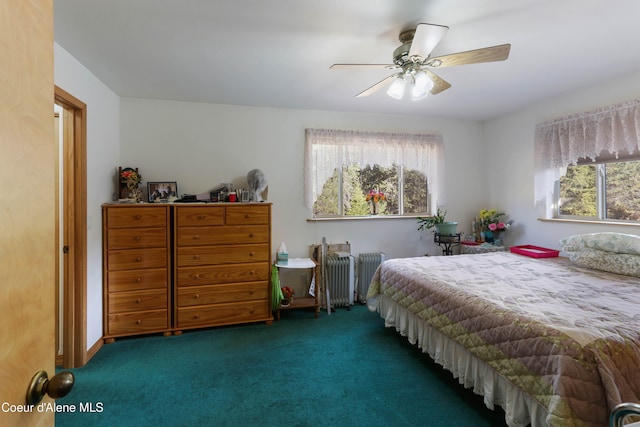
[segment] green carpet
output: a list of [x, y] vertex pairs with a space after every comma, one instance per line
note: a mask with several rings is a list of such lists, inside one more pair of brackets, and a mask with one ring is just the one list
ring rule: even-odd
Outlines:
[[[393, 330], [385, 328], [383, 320], [364, 306], [354, 306], [352, 310], [340, 309], [329, 316], [323, 310], [317, 320], [311, 312], [289, 311], [271, 325], [259, 324], [186, 331], [183, 335], [170, 337], [152, 336], [122, 339], [103, 347], [85, 367], [74, 369], [75, 385], [70, 394], [56, 401], [58, 405], [76, 405], [76, 412], [56, 413], [56, 426], [352, 426], [505, 426], [502, 410], [491, 411], [484, 407], [482, 398], [465, 389], [444, 370]], [[102, 412], [81, 412], [80, 404], [86, 410], [88, 403]]]

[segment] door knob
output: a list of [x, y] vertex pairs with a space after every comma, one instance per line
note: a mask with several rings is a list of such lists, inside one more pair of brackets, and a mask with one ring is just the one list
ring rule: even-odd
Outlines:
[[42, 400], [45, 394], [54, 399], [66, 396], [72, 388], [74, 383], [74, 374], [68, 371], [60, 372], [50, 379], [49, 379], [46, 371], [38, 371], [32, 379], [27, 391], [26, 400], [28, 405], [36, 405]]

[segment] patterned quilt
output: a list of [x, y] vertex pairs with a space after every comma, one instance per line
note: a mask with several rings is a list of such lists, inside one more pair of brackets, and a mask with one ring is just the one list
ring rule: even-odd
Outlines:
[[374, 275], [367, 298], [382, 294], [414, 313], [430, 325], [465, 347], [474, 355], [548, 410], [547, 422], [552, 426], [606, 426], [611, 408], [622, 402], [640, 402], [640, 278], [615, 274], [581, 267], [564, 258], [537, 259], [505, 252], [475, 255], [392, 259], [383, 263]]

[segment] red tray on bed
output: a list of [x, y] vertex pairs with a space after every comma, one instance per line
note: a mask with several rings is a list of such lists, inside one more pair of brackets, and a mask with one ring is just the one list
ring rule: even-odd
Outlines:
[[559, 251], [547, 248], [531, 245], [521, 245], [519, 246], [512, 246], [510, 249], [511, 252], [530, 257], [537, 258], [544, 258], [559, 257]]

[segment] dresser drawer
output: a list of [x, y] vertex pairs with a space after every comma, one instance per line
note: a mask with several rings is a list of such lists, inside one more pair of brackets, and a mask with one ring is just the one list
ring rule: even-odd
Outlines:
[[178, 308], [177, 323], [178, 328], [186, 328], [204, 326], [213, 326], [225, 324], [231, 324], [265, 320], [271, 318], [268, 299], [263, 301], [254, 301], [239, 303], [234, 303], [195, 307]]
[[213, 284], [236, 283], [258, 281], [268, 281], [270, 277], [270, 267], [268, 263], [252, 263], [250, 264], [222, 265], [212, 266], [190, 267], [179, 267], [177, 270], [177, 286], [197, 286]]
[[108, 288], [109, 292], [119, 292], [133, 290], [164, 288], [166, 292], [168, 285], [167, 268], [161, 268], [159, 269], [133, 270], [115, 271], [108, 272]]
[[110, 271], [117, 270], [126, 270], [150, 268], [167, 267], [167, 253], [166, 248], [151, 248], [149, 249], [131, 249], [109, 250], [107, 256], [107, 267]]
[[215, 285], [181, 288], [178, 291], [178, 298], [177, 305], [181, 307], [245, 301], [258, 300], [264, 300], [269, 298], [269, 282], [250, 282], [249, 283], [222, 285]]
[[153, 311], [109, 314], [108, 319], [108, 335], [118, 335], [137, 334], [155, 331], [165, 330], [169, 327], [168, 322], [168, 312], [166, 309]]
[[188, 207], [176, 207], [176, 223], [178, 227], [187, 226], [219, 226], [224, 225], [224, 219], [225, 211], [223, 206], [190, 206]]
[[176, 242], [178, 246], [198, 246], [213, 245], [236, 244], [269, 243], [270, 233], [269, 225], [255, 225], [251, 226], [236, 226], [214, 227], [179, 227]]
[[177, 266], [189, 266], [215, 264], [220, 264], [241, 263], [262, 261], [269, 262], [270, 248], [268, 244], [245, 245], [207, 246], [200, 247], [194, 246], [177, 248]]
[[157, 290], [153, 290], [126, 292], [112, 292], [108, 294], [108, 311], [110, 314], [126, 312], [167, 309], [167, 289], [161, 289]]
[[115, 229], [109, 229], [107, 233], [107, 240], [108, 250], [119, 249], [132, 249], [139, 248], [162, 247], [166, 247], [167, 239], [165, 228], [119, 228]]
[[228, 225], [246, 225], [269, 224], [269, 214], [270, 210], [268, 205], [241, 205], [239, 206], [230, 206], [226, 207], [226, 219], [225, 223]]
[[107, 210], [107, 228], [148, 227], [167, 227], [167, 207], [152, 207], [146, 206], [144, 207], [112, 207]]

